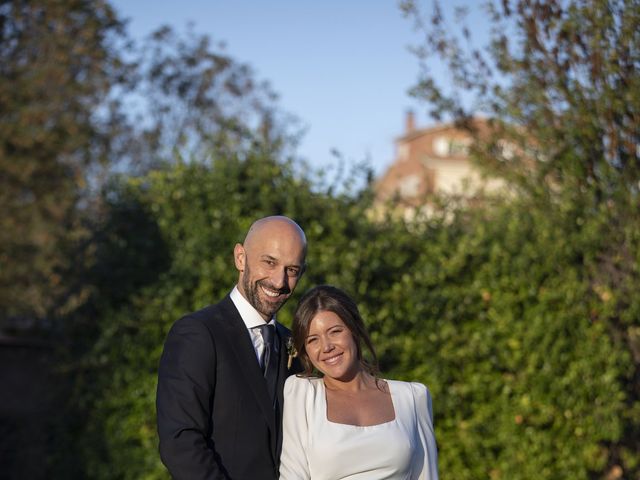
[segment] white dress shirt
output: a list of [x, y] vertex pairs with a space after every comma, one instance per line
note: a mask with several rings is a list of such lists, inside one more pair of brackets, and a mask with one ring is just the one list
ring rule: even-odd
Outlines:
[[[259, 326], [265, 325], [265, 321], [261, 315], [248, 301], [239, 291], [236, 285], [230, 294], [230, 297], [237, 309], [249, 332], [258, 362], [260, 363], [263, 356], [264, 348], [264, 343]], [[266, 324], [276, 326], [275, 316]]]

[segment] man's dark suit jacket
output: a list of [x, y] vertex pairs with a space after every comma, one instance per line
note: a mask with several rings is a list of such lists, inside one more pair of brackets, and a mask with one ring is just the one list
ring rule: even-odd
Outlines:
[[285, 341], [291, 332], [278, 323], [277, 331], [280, 343], [277, 409], [273, 408], [248, 330], [228, 294], [221, 302], [181, 318], [172, 327], [167, 337], [159, 367], [157, 397], [157, 416], [161, 459], [175, 479], [194, 480], [206, 479], [269, 480], [277, 479], [282, 439], [281, 423], [283, 399], [283, 385], [288, 374]]

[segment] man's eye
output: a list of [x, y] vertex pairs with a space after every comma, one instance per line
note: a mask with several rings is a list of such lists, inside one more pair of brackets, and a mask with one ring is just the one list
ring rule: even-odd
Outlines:
[[294, 277], [298, 276], [299, 271], [297, 271], [299, 270], [294, 268], [290, 268], [286, 270], [289, 276]]

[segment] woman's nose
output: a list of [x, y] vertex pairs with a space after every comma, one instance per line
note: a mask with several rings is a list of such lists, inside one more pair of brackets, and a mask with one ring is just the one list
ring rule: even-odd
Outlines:
[[324, 339], [322, 345], [323, 352], [327, 352], [331, 351], [334, 347], [332, 343], [327, 339]]

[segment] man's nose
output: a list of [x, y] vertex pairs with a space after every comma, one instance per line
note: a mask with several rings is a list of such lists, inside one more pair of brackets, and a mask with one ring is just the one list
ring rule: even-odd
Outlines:
[[281, 270], [283, 271], [277, 271], [271, 276], [271, 280], [274, 287], [278, 289], [282, 289], [286, 284], [287, 280], [287, 274], [286, 269]]

